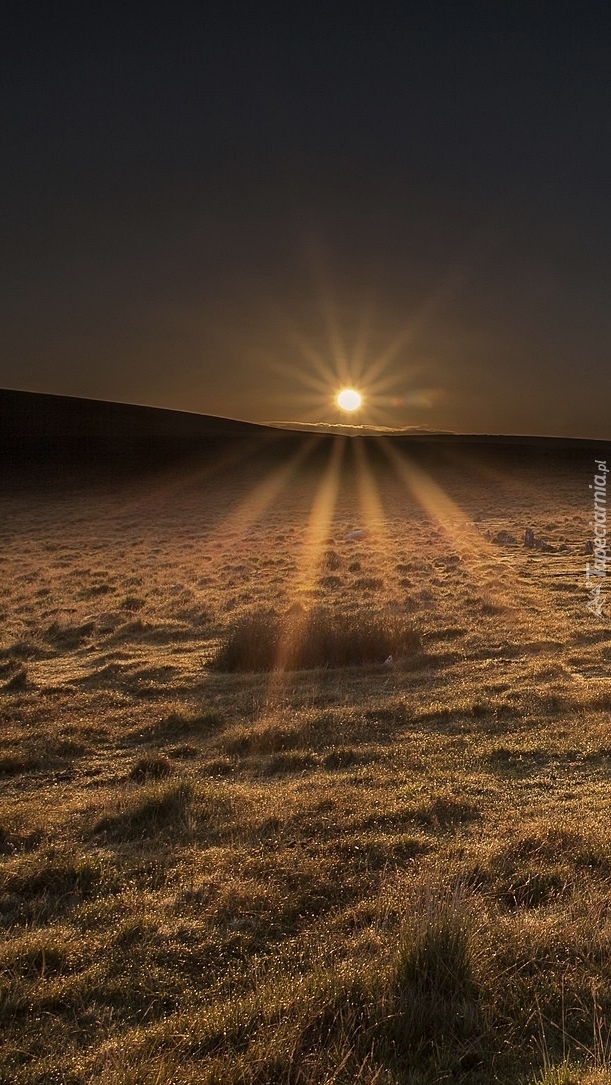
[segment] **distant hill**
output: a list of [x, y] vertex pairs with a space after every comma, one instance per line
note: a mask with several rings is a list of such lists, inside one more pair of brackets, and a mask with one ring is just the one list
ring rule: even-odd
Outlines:
[[0, 424], [3, 443], [43, 434], [50, 438], [60, 438], [71, 434], [75, 437], [98, 437], [108, 439], [120, 439], [128, 433], [135, 437], [170, 439], [203, 439], [220, 436], [246, 436], [272, 430], [270, 428], [236, 420], [187, 412], [122, 403], [23, 391], [0, 389]]
[[0, 389], [0, 459], [4, 467], [25, 468], [61, 464], [120, 466], [124, 470], [145, 468], [196, 456], [208, 456], [240, 441], [249, 457], [263, 453], [278, 457], [316, 435], [321, 456], [339, 432], [366, 445], [375, 460], [382, 463], [381, 443], [388, 440], [396, 448], [428, 463], [453, 463], [458, 455], [521, 461], [554, 457], [586, 461], [595, 456], [611, 455], [611, 442], [559, 438], [499, 435], [473, 435], [406, 430], [355, 433], [356, 427], [311, 427], [295, 422], [294, 427], [256, 424], [225, 418], [160, 408], [23, 391]]
[[12, 390], [0, 390], [0, 456], [18, 466], [20, 461], [46, 461], [79, 462], [85, 459], [103, 462], [120, 460], [127, 463], [164, 461], [217, 447], [235, 439], [250, 440], [256, 445], [278, 440], [278, 432], [272, 428], [220, 417], [122, 403]]

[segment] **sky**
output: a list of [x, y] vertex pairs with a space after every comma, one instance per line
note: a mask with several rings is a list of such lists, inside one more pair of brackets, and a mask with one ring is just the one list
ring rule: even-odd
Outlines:
[[611, 79], [611, 14], [606, 5], [583, 2], [252, 5], [178, 4], [29, 4], [9, 2], [0, 45], [1, 153], [0, 386], [166, 407], [259, 422], [336, 423], [341, 416], [334, 397], [344, 385], [362, 392], [362, 407], [348, 419], [355, 425], [477, 433], [534, 434], [611, 439]]

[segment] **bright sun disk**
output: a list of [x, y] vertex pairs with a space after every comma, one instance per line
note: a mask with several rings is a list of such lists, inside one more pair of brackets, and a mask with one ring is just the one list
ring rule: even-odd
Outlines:
[[337, 403], [342, 410], [350, 412], [358, 409], [361, 405], [362, 401], [362, 397], [356, 390], [347, 388], [340, 391], [337, 396]]

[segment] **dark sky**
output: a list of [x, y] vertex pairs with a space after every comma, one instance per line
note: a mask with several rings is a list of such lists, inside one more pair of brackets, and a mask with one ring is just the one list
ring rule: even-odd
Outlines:
[[427, 4], [367, 4], [233, 7], [208, 4], [9, 4], [0, 49], [2, 116], [2, 292], [0, 386], [150, 404], [260, 421], [336, 421], [333, 393], [351, 383], [365, 394], [360, 423], [480, 432], [551, 434], [611, 438], [611, 15], [602, 3]]

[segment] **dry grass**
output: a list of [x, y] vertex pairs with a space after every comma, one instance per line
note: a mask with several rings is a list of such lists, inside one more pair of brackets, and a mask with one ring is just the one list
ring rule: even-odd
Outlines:
[[[437, 479], [461, 513], [453, 518], [444, 507], [436, 523], [386, 474], [377, 477], [381, 516], [363, 537], [350, 534], [361, 522], [358, 484], [343, 478], [334, 517], [316, 534], [307, 526], [318, 479], [307, 473], [264, 513], [256, 502], [260, 478], [253, 464], [240, 476], [152, 479], [148, 488], [60, 488], [35, 496], [7, 490], [2, 531], [0, 678], [3, 748], [0, 763], [1, 1085], [424, 1085], [453, 1080], [482, 1085], [603, 1085], [611, 1081], [611, 843], [610, 812], [611, 730], [606, 678], [611, 629], [588, 616], [580, 583], [589, 481], [576, 474], [541, 475], [528, 467], [506, 479], [445, 469]], [[501, 529], [521, 539], [525, 525], [569, 550], [541, 553], [491, 543]]]
[[382, 664], [390, 657], [398, 661], [418, 653], [422, 646], [420, 634], [407, 619], [385, 614], [347, 615], [326, 610], [307, 611], [301, 607], [294, 607], [283, 615], [274, 612], [250, 614], [239, 619], [228, 632], [214, 660], [214, 665], [218, 670], [228, 672], [268, 672], [276, 669], [301, 670]]

